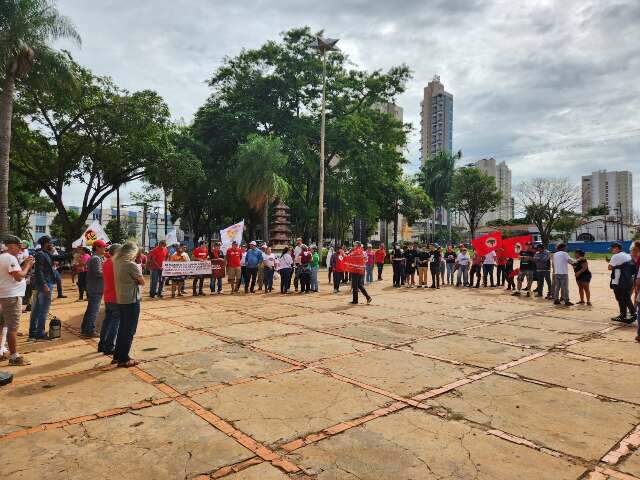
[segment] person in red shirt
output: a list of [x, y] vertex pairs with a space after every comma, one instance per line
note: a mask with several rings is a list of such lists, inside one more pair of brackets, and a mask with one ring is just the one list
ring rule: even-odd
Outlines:
[[507, 257], [503, 248], [500, 247], [496, 249], [497, 258], [496, 256], [497, 274], [497, 286], [505, 286], [507, 271], [506, 273]]
[[236, 241], [234, 241], [231, 248], [228, 249], [226, 253], [226, 260], [228, 281], [231, 285], [232, 293], [238, 293], [241, 282], [241, 262], [243, 254]]
[[[192, 256], [192, 261], [198, 261], [203, 262], [209, 260], [209, 254], [207, 246], [205, 241], [200, 241], [198, 245], [194, 250]], [[203, 286], [206, 275], [196, 275], [193, 279], [192, 296], [200, 296], [204, 295], [203, 290]]]
[[163, 297], [162, 293], [165, 281], [162, 275], [164, 261], [166, 261], [168, 257], [168, 250], [166, 247], [166, 243], [163, 239], [157, 245], [148, 255], [147, 260], [147, 264], [151, 274], [150, 293], [150, 297], [153, 298], [157, 295], [160, 299]]
[[378, 277], [378, 281], [382, 281], [382, 273], [386, 255], [384, 244], [381, 244], [379, 248], [375, 252], [375, 262], [377, 266]]
[[117, 244], [113, 244], [108, 248], [105, 262], [103, 264], [103, 285], [104, 283], [103, 297], [105, 305], [105, 316], [102, 324], [98, 346], [98, 352], [102, 352], [106, 355], [112, 355], [114, 351], [120, 321], [119, 312], [116, 296], [116, 292], [112, 258], [119, 249], [121, 245]]
[[[219, 265], [219, 272], [212, 268], [212, 274], [211, 278], [210, 285], [211, 294], [222, 294], [222, 280], [225, 275], [225, 270], [224, 255], [222, 251], [220, 242], [215, 242], [210, 256], [213, 268], [217, 262]], [[216, 288], [216, 283], [217, 285], [217, 291]]]
[[310, 292], [311, 276], [310, 266], [312, 258], [312, 254], [309, 250], [305, 244], [301, 245], [300, 262], [300, 281], [301, 287], [300, 294], [308, 293]]
[[371, 304], [372, 299], [364, 287], [364, 282], [365, 266], [367, 257], [367, 253], [364, 251], [360, 242], [354, 242], [354, 247], [350, 252], [347, 258], [347, 264], [351, 273], [352, 287], [352, 304], [358, 304], [358, 291], [362, 292], [366, 299], [368, 304]]
[[344, 264], [346, 256], [343, 248], [341, 247], [332, 257], [331, 262], [333, 271], [333, 275], [334, 293], [338, 293], [341, 282], [342, 283], [344, 271]]

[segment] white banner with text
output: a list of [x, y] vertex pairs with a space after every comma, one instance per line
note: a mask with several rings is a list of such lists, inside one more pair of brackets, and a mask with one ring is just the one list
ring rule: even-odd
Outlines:
[[187, 276], [208, 275], [212, 275], [212, 266], [210, 261], [200, 261], [178, 262], [165, 261], [163, 264], [162, 277], [181, 276]]

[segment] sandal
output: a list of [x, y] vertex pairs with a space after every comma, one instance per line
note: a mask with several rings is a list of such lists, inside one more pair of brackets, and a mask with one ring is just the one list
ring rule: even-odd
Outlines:
[[127, 368], [129, 368], [137, 366], [139, 363], [138, 361], [131, 359], [127, 360], [129, 361], [118, 363], [118, 367]]

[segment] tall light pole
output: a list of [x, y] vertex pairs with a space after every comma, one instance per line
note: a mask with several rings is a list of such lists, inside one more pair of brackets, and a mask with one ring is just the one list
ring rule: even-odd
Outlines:
[[318, 247], [322, 252], [324, 233], [324, 226], [323, 222], [324, 204], [325, 162], [325, 128], [326, 106], [326, 60], [327, 52], [338, 50], [336, 46], [338, 39], [325, 38], [317, 37], [313, 45], [322, 55], [323, 74], [322, 79], [321, 123], [320, 142], [319, 187], [319, 201], [318, 224]]

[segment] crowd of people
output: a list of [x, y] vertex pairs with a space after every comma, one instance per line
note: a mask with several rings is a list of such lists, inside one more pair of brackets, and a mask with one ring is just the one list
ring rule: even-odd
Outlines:
[[[325, 265], [334, 294], [340, 293], [341, 286], [350, 286], [353, 304], [359, 303], [359, 293], [363, 294], [368, 305], [373, 301], [365, 287], [374, 281], [374, 271], [378, 271], [376, 281], [382, 281], [385, 264], [391, 264], [394, 288], [424, 288], [439, 289], [445, 286], [459, 288], [503, 288], [515, 296], [533, 294], [570, 308], [569, 283], [570, 271], [575, 276], [580, 299], [577, 303], [591, 306], [590, 285], [592, 274], [584, 251], [576, 250], [571, 258], [564, 243], [557, 244], [553, 254], [541, 244], [526, 243], [519, 252], [518, 267], [501, 247], [484, 253], [470, 252], [464, 244], [442, 248], [439, 244], [395, 246], [387, 253], [383, 245], [375, 249], [355, 241], [350, 250], [346, 246], [330, 247], [325, 257], [315, 245], [307, 246], [299, 237], [293, 246], [274, 253], [269, 245], [252, 241], [243, 246], [235, 242], [225, 250], [218, 241], [209, 246], [202, 240], [189, 256], [186, 245], [168, 245], [163, 241], [145, 255], [134, 242], [107, 245], [103, 240], [94, 241], [91, 248], [80, 247], [73, 253], [72, 278], [78, 289], [78, 301], [88, 302], [80, 327], [82, 336], [99, 338], [97, 351], [113, 357], [112, 363], [126, 368], [138, 364], [129, 356], [138, 321], [146, 270], [150, 275], [149, 297], [163, 299], [165, 287], [170, 286], [171, 297], [184, 296], [189, 280], [192, 296], [202, 296], [207, 283], [211, 295], [221, 295], [225, 277], [231, 294], [273, 293], [275, 280], [279, 280], [280, 294], [308, 294], [320, 291], [319, 273], [321, 264]], [[63, 299], [59, 266], [66, 258], [57, 251], [49, 236], [40, 237], [33, 256], [26, 244], [16, 237], [6, 236], [0, 254], [0, 298], [2, 338], [0, 342], [0, 355], [8, 357], [9, 365], [22, 366], [31, 363], [17, 352], [17, 337], [21, 314], [30, 310], [29, 339], [36, 341], [52, 340], [45, 327], [54, 291]], [[640, 295], [640, 242], [634, 242], [630, 253], [626, 253], [619, 243], [612, 244], [608, 267], [611, 273], [610, 285], [619, 306], [619, 314], [611, 320], [629, 324], [638, 320]], [[165, 275], [165, 262], [189, 262], [212, 262], [211, 275]], [[99, 333], [97, 329], [99, 313], [104, 302], [104, 315]], [[636, 340], [640, 343], [640, 321]]]

